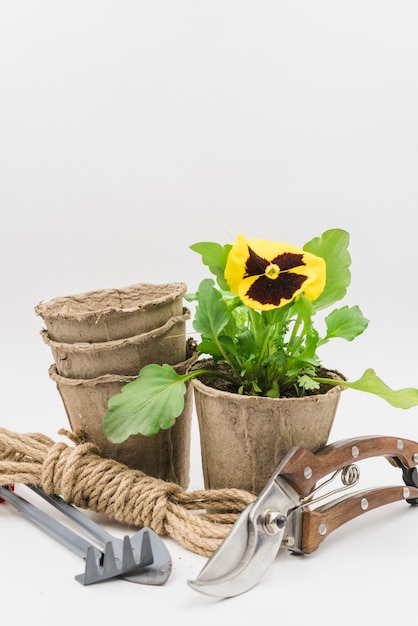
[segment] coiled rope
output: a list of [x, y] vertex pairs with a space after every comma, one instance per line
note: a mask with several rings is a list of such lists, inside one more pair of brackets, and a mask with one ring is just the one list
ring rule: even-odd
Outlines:
[[0, 427], [0, 485], [6, 485], [22, 483], [40, 485], [46, 493], [59, 495], [66, 501], [78, 507], [104, 514], [110, 519], [139, 528], [146, 526], [161, 536], [170, 536], [187, 549], [203, 556], [210, 556], [229, 531], [242, 510], [255, 499], [255, 495], [246, 491], [235, 489], [202, 490], [187, 492], [179, 485], [148, 476], [138, 470], [134, 470], [114, 460], [101, 457], [96, 446], [91, 443], [83, 441], [81, 433], [71, 433], [63, 429], [58, 432], [72, 443], [56, 442], [41, 433], [18, 434]]

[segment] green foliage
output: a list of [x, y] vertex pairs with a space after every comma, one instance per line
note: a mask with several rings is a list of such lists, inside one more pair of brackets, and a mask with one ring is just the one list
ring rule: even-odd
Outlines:
[[137, 433], [148, 436], [171, 427], [183, 410], [186, 384], [191, 378], [206, 375], [226, 376], [238, 393], [271, 397], [300, 396], [316, 391], [321, 383], [336, 384], [377, 395], [397, 408], [409, 408], [418, 404], [418, 389], [410, 388], [393, 391], [369, 368], [358, 381], [352, 382], [318, 377], [317, 372], [321, 364], [317, 350], [332, 339], [352, 341], [364, 332], [369, 323], [357, 305], [335, 308], [322, 320], [325, 330], [322, 334], [316, 324], [316, 314], [344, 298], [351, 279], [350, 269], [351, 259], [348, 251], [349, 235], [345, 230], [333, 229], [325, 232], [305, 245], [303, 250], [323, 258], [326, 263], [326, 282], [322, 293], [313, 301], [308, 300], [303, 293], [285, 305], [268, 310], [256, 310], [245, 305], [237, 295], [230, 292], [224, 274], [231, 246], [208, 242], [194, 244], [191, 249], [201, 255], [203, 264], [207, 266], [216, 280], [209, 278], [202, 280], [196, 293], [188, 294], [187, 299], [197, 303], [193, 326], [202, 339], [196, 347], [200, 354], [212, 357], [215, 363], [221, 362], [229, 368], [226, 374], [209, 370], [195, 370], [180, 376], [168, 365], [149, 365], [143, 368], [136, 379], [123, 387], [122, 392], [109, 400], [109, 408], [103, 419], [103, 432], [110, 441], [118, 443]]
[[322, 236], [313, 239], [304, 246], [303, 249], [322, 258], [326, 261], [327, 275], [325, 288], [319, 297], [315, 300], [314, 305], [316, 310], [327, 308], [344, 297], [351, 280], [351, 271], [350, 273], [351, 258], [348, 251], [349, 239], [349, 234], [345, 231], [338, 229], [333, 229], [324, 232]]
[[229, 287], [224, 277], [224, 270], [229, 252], [232, 246], [229, 244], [222, 246], [220, 244], [211, 242], [201, 242], [190, 246], [190, 249], [200, 254], [201, 254], [203, 264], [208, 266], [209, 270], [216, 278], [220, 288], [228, 291]]
[[349, 341], [351, 341], [362, 333], [368, 327], [368, 321], [362, 314], [358, 306], [357, 305], [350, 307], [346, 306], [332, 311], [325, 319], [327, 330], [326, 336], [324, 338], [321, 343], [324, 343], [332, 338], [339, 337]]
[[103, 419], [103, 431], [106, 437], [113, 443], [119, 443], [125, 440], [128, 436], [139, 433], [146, 436], [154, 435], [161, 429], [167, 429], [174, 425], [176, 419], [182, 412], [184, 405], [184, 397], [186, 389], [184, 377], [178, 374], [168, 365], [159, 366], [153, 363], [142, 368], [138, 377], [123, 387], [121, 393], [111, 397], [108, 404], [109, 408]]
[[[359, 380], [352, 382], [344, 382], [344, 386], [350, 388], [365, 392], [371, 393], [380, 397], [396, 408], [408, 409], [418, 405], [418, 389], [410, 387], [394, 390], [387, 386], [376, 374], [374, 370], [369, 368], [363, 374]], [[318, 382], [325, 382], [330, 383], [329, 379], [323, 379], [317, 378]], [[335, 380], [333, 384], [337, 384]]]
[[196, 296], [198, 303], [195, 314], [194, 325], [195, 330], [201, 334], [203, 340], [217, 338], [224, 330], [230, 320], [226, 303], [222, 300], [222, 295], [218, 290], [214, 288], [214, 281], [211, 279], [206, 279], [201, 282]]

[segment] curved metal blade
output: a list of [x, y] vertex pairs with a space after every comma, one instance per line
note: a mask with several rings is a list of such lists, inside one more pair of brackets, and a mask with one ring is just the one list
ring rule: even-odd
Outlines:
[[[188, 581], [189, 586], [202, 593], [213, 596], [225, 598], [241, 594], [256, 585], [275, 559], [283, 538], [288, 513], [299, 504], [299, 495], [284, 479], [278, 478], [270, 480], [255, 502], [248, 506], [242, 513], [230, 532], [206, 564], [196, 579]], [[270, 512], [276, 522], [269, 526], [268, 521]]]

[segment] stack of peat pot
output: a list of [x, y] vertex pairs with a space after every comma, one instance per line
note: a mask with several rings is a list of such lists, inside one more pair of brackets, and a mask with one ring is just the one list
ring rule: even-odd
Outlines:
[[182, 305], [187, 286], [183, 283], [153, 284], [141, 283], [120, 289], [108, 289], [57, 298], [37, 304], [35, 311], [44, 321], [46, 328], [41, 330], [42, 339], [50, 347], [55, 361], [49, 370], [50, 377], [56, 384], [73, 431], [82, 431], [86, 439], [96, 444], [102, 456], [114, 459], [151, 476], [176, 483], [186, 488], [189, 482], [190, 464], [190, 440], [192, 405], [192, 390], [188, 389], [184, 411], [174, 426], [151, 437], [133, 435], [121, 444], [111, 444], [102, 434], [102, 419], [108, 407], [108, 398], [119, 393], [125, 384], [135, 379], [143, 366], [152, 363], [173, 365], [180, 374], [186, 371], [193, 359], [193, 355], [187, 354], [186, 322], [190, 317], [190, 311]]

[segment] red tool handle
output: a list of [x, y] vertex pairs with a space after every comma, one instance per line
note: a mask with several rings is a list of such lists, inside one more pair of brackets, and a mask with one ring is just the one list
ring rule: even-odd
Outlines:
[[[14, 485], [9, 485], [8, 488], [12, 491], [14, 491]], [[4, 503], [5, 501], [4, 499], [0, 497], [0, 504]]]
[[329, 445], [315, 454], [303, 448], [296, 448], [289, 455], [289, 460], [284, 459], [280, 469], [280, 476], [286, 479], [301, 495], [305, 496], [309, 494], [317, 481], [331, 473], [353, 463], [367, 458], [381, 456], [387, 457], [392, 464], [396, 465], [393, 459], [398, 458], [406, 468], [414, 468], [418, 463], [418, 443], [411, 440], [385, 436], [368, 436], [343, 440]]

